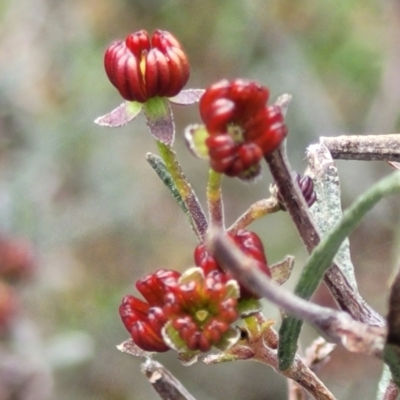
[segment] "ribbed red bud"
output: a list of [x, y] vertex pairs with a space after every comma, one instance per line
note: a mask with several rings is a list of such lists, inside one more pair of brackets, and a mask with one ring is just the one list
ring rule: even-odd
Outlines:
[[[230, 235], [230, 236], [243, 253], [257, 261], [257, 268], [269, 277], [271, 277], [271, 273], [269, 269], [262, 241], [256, 233], [245, 230], [239, 230], [234, 236]], [[214, 271], [224, 272], [224, 274], [220, 274], [219, 277], [224, 277], [225, 280], [232, 279], [230, 273], [224, 271], [223, 269], [217, 262], [208, 252], [204, 244], [201, 244], [195, 248], [194, 255], [195, 264], [203, 269], [207, 277], [207, 275]], [[240, 299], [257, 298], [259, 297], [253, 293], [244, 286], [240, 284]], [[213, 276], [213, 284], [216, 284], [216, 278]]]
[[128, 295], [123, 298], [122, 303], [119, 308], [119, 314], [126, 328], [137, 346], [146, 351], [164, 352], [170, 349], [164, 342], [161, 331], [167, 320], [163, 308], [168, 291], [171, 287], [176, 286], [181, 273], [171, 270], [160, 269], [155, 272], [136, 282], [136, 286], [147, 302], [141, 300], [133, 296]]
[[[293, 178], [297, 183], [301, 191], [308, 206], [311, 207], [317, 199], [316, 194], [314, 190], [314, 184], [312, 178], [306, 175], [302, 177], [296, 170], [293, 174]], [[285, 206], [281, 195], [279, 191], [277, 193], [277, 198], [280, 203], [280, 206], [283, 211], [287, 211]]]
[[269, 97], [269, 89], [255, 82], [237, 79], [232, 81], [222, 80], [208, 87], [200, 101], [200, 114], [210, 136], [206, 139], [205, 143], [209, 150], [210, 164], [215, 171], [232, 177], [237, 176], [242, 179], [246, 180], [254, 178], [260, 171], [259, 163], [262, 157], [274, 151], [281, 143], [287, 135], [287, 129], [280, 108], [276, 106], [267, 106], [266, 103]]
[[112, 84], [117, 88], [123, 98], [129, 101], [145, 102], [152, 97], [171, 97], [177, 95], [188, 81], [190, 70], [187, 58], [176, 38], [167, 31], [156, 30], [151, 39], [145, 29], [131, 34], [123, 41], [117, 41], [110, 45], [105, 53], [104, 64], [107, 75]]

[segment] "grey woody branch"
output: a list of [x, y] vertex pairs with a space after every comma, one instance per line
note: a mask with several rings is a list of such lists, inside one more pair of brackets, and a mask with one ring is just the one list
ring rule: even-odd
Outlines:
[[331, 153], [333, 158], [337, 159], [354, 160], [364, 160], [369, 161], [373, 160], [396, 161], [400, 161], [400, 134], [384, 134], [380, 135], [350, 135], [331, 137], [320, 137], [320, 143], [326, 146]]
[[208, 236], [207, 242], [209, 250], [223, 267], [229, 270], [239, 281], [254, 292], [272, 302], [289, 314], [313, 324], [329, 341], [336, 343], [342, 343], [349, 351], [368, 354], [381, 357], [385, 341], [386, 331], [384, 327], [371, 326], [353, 319], [348, 313], [323, 307], [304, 300], [276, 284], [258, 269], [255, 261], [243, 254], [221, 230], [213, 229]]
[[[265, 158], [286, 207], [309, 253], [315, 248], [320, 241], [319, 232], [314, 224], [306, 202], [296, 182], [293, 180], [289, 163], [287, 159], [284, 146], [281, 147]], [[379, 326], [383, 325], [383, 321], [380, 317], [359, 295], [353, 288], [337, 265], [333, 263], [324, 276], [324, 281], [330, 290], [333, 296], [340, 306], [342, 310], [346, 311], [356, 320]]]

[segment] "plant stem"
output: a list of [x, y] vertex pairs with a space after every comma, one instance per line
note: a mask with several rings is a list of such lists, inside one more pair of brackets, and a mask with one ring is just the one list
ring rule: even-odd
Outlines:
[[234, 222], [234, 223], [228, 230], [232, 235], [236, 234], [238, 230], [246, 228], [249, 225], [256, 220], [266, 215], [274, 213], [280, 210], [280, 205], [276, 198], [272, 197], [260, 200], [251, 205], [249, 209]]
[[142, 364], [142, 371], [158, 394], [163, 400], [196, 400], [187, 390], [176, 377], [171, 374], [162, 364], [149, 358]]
[[199, 201], [196, 195], [183, 172], [176, 158], [176, 153], [172, 150], [171, 146], [165, 144], [159, 141], [156, 141], [160, 155], [164, 162], [166, 167], [170, 174], [172, 179], [173, 180], [192, 219], [195, 232], [201, 242], [203, 241], [208, 228], [208, 223]]
[[[320, 241], [319, 234], [313, 222], [308, 207], [298, 186], [293, 180], [290, 171], [290, 167], [286, 157], [285, 148], [281, 147], [265, 158], [284, 202], [287, 210], [290, 214], [303, 241], [310, 254]], [[352, 317], [357, 320], [375, 325], [382, 325], [383, 321], [377, 314], [354, 290], [342, 272], [334, 262], [326, 272], [324, 277], [324, 281], [340, 306], [342, 310], [349, 312]]]
[[[381, 357], [386, 334], [386, 328], [371, 326], [355, 320], [347, 313], [323, 307], [305, 300], [277, 285], [257, 268], [256, 262], [243, 254], [226, 236], [223, 231], [212, 229], [208, 236], [208, 246], [210, 252], [224, 268], [228, 269], [239, 281], [258, 295], [267, 299], [298, 319], [291, 319], [295, 324], [304, 320], [314, 325], [331, 341], [336, 343], [340, 342], [349, 350], [353, 352], [360, 352]], [[291, 364], [286, 368], [289, 369]]]
[[320, 143], [326, 146], [331, 153], [333, 158], [337, 159], [356, 160], [365, 160], [369, 161], [373, 160], [396, 161], [400, 161], [400, 141], [399, 134], [387, 134], [383, 135], [349, 135], [333, 137], [320, 137]]
[[218, 173], [211, 169], [209, 169], [208, 181], [207, 190], [207, 197], [209, 216], [210, 225], [224, 228], [224, 221], [223, 206], [221, 184], [222, 178], [222, 174]]
[[[304, 363], [298, 355], [291, 367], [285, 371], [280, 371], [278, 365], [278, 359], [276, 350], [276, 346], [278, 342], [278, 336], [275, 330], [271, 327], [261, 335], [249, 338], [248, 343], [245, 343], [245, 346], [249, 347], [254, 354], [251, 359], [267, 365], [273, 368], [279, 373], [293, 381], [310, 394], [315, 400], [335, 400], [335, 397], [323, 383]], [[241, 344], [238, 345], [240, 351]], [[235, 352], [234, 348], [231, 352]]]

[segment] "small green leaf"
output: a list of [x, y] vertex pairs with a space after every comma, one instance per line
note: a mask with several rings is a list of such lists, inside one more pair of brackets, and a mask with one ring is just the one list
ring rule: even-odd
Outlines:
[[185, 342], [181, 338], [178, 331], [174, 328], [173, 329], [172, 322], [170, 321], [166, 323], [162, 329], [162, 336], [165, 343], [172, 349], [178, 352], [185, 352], [190, 350], [187, 347]]
[[208, 148], [205, 143], [206, 139], [210, 136], [204, 125], [196, 124], [191, 125], [187, 126], [184, 132], [184, 136], [187, 146], [194, 156], [198, 158], [207, 159], [209, 158], [209, 152]]
[[148, 100], [144, 104], [144, 110], [146, 118], [146, 121], [151, 133], [155, 139], [167, 145], [172, 145], [174, 140], [175, 131], [175, 127], [174, 123], [171, 109], [167, 98], [155, 97]]
[[188, 210], [173, 180], [171, 175], [168, 170], [165, 164], [161, 158], [151, 153], [146, 153], [146, 159], [150, 165], [157, 174], [167, 188], [168, 188], [176, 202], [177, 202], [186, 215], [190, 218]]
[[261, 311], [261, 304], [259, 300], [252, 298], [248, 299], [243, 299], [239, 301], [238, 308], [239, 313], [242, 318], [245, 318], [250, 316], [260, 311]]
[[97, 118], [94, 122], [100, 126], [113, 127], [120, 127], [126, 124], [134, 119], [140, 112], [143, 106], [143, 103], [133, 102], [128, 102], [126, 101], [113, 110], [109, 113]]

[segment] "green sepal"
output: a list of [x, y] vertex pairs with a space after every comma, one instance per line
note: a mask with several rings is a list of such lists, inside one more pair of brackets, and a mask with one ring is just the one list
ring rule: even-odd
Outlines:
[[231, 327], [222, 337], [220, 341], [218, 343], [214, 344], [214, 347], [217, 348], [222, 351], [226, 351], [238, 342], [240, 338], [241, 334], [240, 329], [236, 327]]
[[167, 98], [155, 97], [146, 101], [143, 106], [147, 124], [153, 137], [157, 140], [167, 145], [172, 145], [174, 141], [175, 129], [171, 108]]
[[109, 113], [99, 117], [93, 121], [97, 124], [101, 126], [112, 127], [120, 127], [125, 125], [137, 117], [141, 110], [142, 110], [143, 104], [135, 101], [131, 102], [126, 101], [113, 110]]
[[196, 124], [191, 125], [187, 126], [184, 132], [184, 136], [187, 146], [194, 156], [204, 159], [209, 159], [209, 152], [208, 148], [205, 143], [206, 139], [210, 136], [204, 125]]
[[196, 362], [198, 357], [199, 351], [193, 351], [188, 348], [184, 340], [180, 336], [178, 331], [172, 326], [172, 321], [168, 321], [164, 326], [161, 332], [164, 342], [172, 349], [179, 353], [178, 359], [185, 365], [190, 365]]
[[260, 311], [261, 311], [261, 304], [259, 300], [254, 298], [249, 298], [251, 299], [241, 299], [238, 304], [238, 309], [239, 315], [243, 318], [249, 317], [250, 316]]

